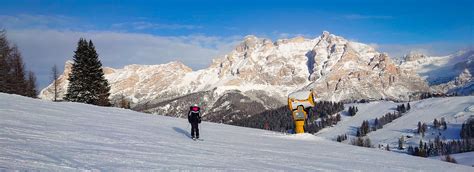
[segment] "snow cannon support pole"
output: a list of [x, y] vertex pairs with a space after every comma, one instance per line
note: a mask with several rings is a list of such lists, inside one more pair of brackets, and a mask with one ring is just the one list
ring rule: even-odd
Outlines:
[[295, 130], [296, 134], [304, 133], [304, 127], [305, 121], [307, 117], [307, 114], [302, 105], [298, 106], [297, 110], [295, 110], [292, 112], [292, 116], [294, 120], [295, 124]]

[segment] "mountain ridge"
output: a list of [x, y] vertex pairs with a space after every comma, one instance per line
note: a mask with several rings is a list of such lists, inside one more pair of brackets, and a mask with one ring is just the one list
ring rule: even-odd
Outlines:
[[[179, 116], [187, 110], [187, 106], [194, 103], [205, 104], [208, 109], [214, 109], [216, 113], [207, 111], [203, 115], [218, 115], [217, 112], [222, 112], [229, 108], [234, 112], [245, 111], [244, 106], [248, 108], [258, 104], [259, 111], [278, 107], [286, 104], [286, 96], [290, 93], [297, 90], [315, 90], [319, 100], [341, 101], [345, 100], [376, 99], [409, 100], [412, 93], [429, 91], [428, 84], [414, 72], [399, 67], [387, 54], [378, 52], [371, 46], [361, 43], [350, 41], [325, 31], [321, 35], [313, 39], [298, 37], [290, 39], [281, 39], [274, 41], [249, 35], [230, 52], [213, 60], [208, 68], [195, 71], [180, 62], [171, 62], [159, 65], [128, 65], [121, 69], [104, 68], [106, 78], [111, 86], [111, 100], [116, 101], [123, 97], [131, 100], [137, 109], [153, 113], [175, 116]], [[60, 76], [61, 93], [67, 89], [67, 74], [71, 70], [66, 62], [65, 72]], [[40, 98], [51, 100], [52, 90], [51, 85], [41, 91]], [[225, 96], [233, 100], [226, 108], [216, 102], [222, 103], [227, 101], [220, 98]], [[195, 97], [183, 98], [192, 93], [197, 93], [208, 96], [203, 98]], [[239, 103], [242, 107], [229, 107]], [[240, 96], [240, 100], [235, 99]]]

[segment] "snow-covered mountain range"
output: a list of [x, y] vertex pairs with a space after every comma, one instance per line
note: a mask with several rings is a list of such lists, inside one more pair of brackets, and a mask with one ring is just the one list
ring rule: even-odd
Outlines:
[[[291, 39], [281, 39], [274, 42], [268, 39], [258, 38], [254, 36], [248, 36], [233, 50], [224, 56], [214, 59], [212, 63], [208, 68], [196, 71], [179, 62], [174, 62], [158, 65], [128, 65], [121, 69], [104, 68], [105, 76], [111, 85], [111, 97], [115, 102], [123, 96], [133, 101], [132, 107], [136, 110], [168, 115], [173, 116], [183, 116], [190, 105], [196, 103], [204, 107], [204, 118], [211, 121], [224, 122], [250, 115], [269, 109], [285, 105], [287, 95], [293, 91], [303, 89], [316, 91], [318, 99], [335, 101], [365, 99], [385, 99], [408, 100], [411, 94], [430, 91], [427, 81], [416, 73], [420, 71], [416, 65], [400, 64], [395, 62], [386, 54], [377, 52], [374, 48], [368, 45], [348, 40], [325, 31], [319, 36], [313, 39], [298, 37]], [[60, 97], [66, 92], [68, 75], [71, 69], [71, 62], [67, 62], [64, 73], [59, 77]], [[40, 98], [52, 100], [53, 87], [51, 85], [41, 91]]]
[[405, 56], [401, 63], [400, 67], [410, 70], [414, 70], [422, 77], [427, 80], [433, 91], [437, 92], [453, 94], [455, 93], [461, 95], [474, 95], [474, 79], [472, 75], [474, 71], [474, 50], [463, 50], [453, 54], [445, 56], [435, 56], [431, 57], [418, 53], [411, 53]]

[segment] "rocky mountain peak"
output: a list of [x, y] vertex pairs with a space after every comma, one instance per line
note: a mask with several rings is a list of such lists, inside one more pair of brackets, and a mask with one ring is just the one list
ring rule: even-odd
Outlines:
[[405, 57], [404, 56], [405, 61], [415, 61], [417, 60], [426, 58], [427, 56], [420, 52], [414, 51], [409, 52]]
[[455, 79], [456, 83], [454, 84], [458, 85], [461, 85], [474, 79], [473, 78], [473, 77], [469, 70], [470, 69], [465, 68], [467, 69], [464, 69], [462, 73]]
[[234, 49], [238, 52], [243, 52], [254, 49], [258, 46], [256, 45], [263, 43], [263, 40], [253, 35], [249, 35], [243, 38], [245, 39]]
[[323, 31], [321, 37], [323, 39], [327, 39], [325, 38], [329, 37], [330, 33], [331, 32], [325, 31]]

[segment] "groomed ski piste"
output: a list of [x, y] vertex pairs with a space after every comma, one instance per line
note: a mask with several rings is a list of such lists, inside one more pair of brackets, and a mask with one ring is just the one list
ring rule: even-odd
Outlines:
[[454, 164], [432, 159], [417, 157], [375, 149], [358, 147], [332, 141], [308, 134], [294, 135], [287, 135], [268, 131], [204, 122], [200, 126], [200, 133], [204, 141], [193, 141], [189, 135], [190, 128], [187, 120], [155, 115], [145, 114], [123, 109], [108, 107], [100, 107], [78, 103], [45, 101], [0, 93], [0, 170], [75, 171], [79, 170], [120, 171], [140, 170], [189, 171], [472, 171], [472, 167]]

